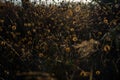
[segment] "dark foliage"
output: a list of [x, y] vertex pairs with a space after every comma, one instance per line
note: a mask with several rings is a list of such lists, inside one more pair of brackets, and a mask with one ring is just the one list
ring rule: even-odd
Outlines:
[[46, 6], [42, 4], [40, 5], [34, 5], [30, 3], [23, 7], [19, 6], [16, 6], [12, 3], [8, 2], [4, 3], [0, 2], [0, 80], [52, 80], [50, 79], [57, 80], [97, 80], [119, 80], [120, 68], [120, 53], [119, 55], [120, 47], [120, 8], [120, 4], [116, 3], [108, 4], [106, 3], [102, 5], [98, 3], [99, 4], [94, 4], [90, 3], [86, 5], [81, 3], [67, 3], [63, 6], [64, 5], [52, 5]]

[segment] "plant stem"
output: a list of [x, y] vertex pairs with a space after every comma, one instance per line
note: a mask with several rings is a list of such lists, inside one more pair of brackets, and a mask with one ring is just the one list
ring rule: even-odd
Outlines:
[[93, 63], [90, 70], [90, 75], [89, 80], [93, 80]]

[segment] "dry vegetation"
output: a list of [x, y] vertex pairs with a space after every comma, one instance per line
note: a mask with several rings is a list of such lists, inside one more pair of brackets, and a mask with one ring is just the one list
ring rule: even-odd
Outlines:
[[119, 80], [118, 77], [120, 69], [119, 70], [120, 64], [120, 34], [120, 4], [116, 3], [117, 4], [94, 5], [90, 3], [89, 5], [78, 3], [64, 4], [64, 2], [61, 6], [53, 5], [46, 6], [44, 5], [37, 5], [35, 6], [32, 4], [27, 5], [26, 8], [20, 7], [13, 4], [9, 2], [5, 3], [0, 2], [0, 80], [57, 80], [96, 80]]

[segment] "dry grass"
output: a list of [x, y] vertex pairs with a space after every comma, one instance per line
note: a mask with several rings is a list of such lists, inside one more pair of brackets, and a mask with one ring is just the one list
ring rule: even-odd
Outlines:
[[[119, 53], [120, 47], [120, 37], [119, 30], [120, 32], [120, 27], [119, 23], [120, 19], [119, 15], [120, 15], [119, 7], [114, 6], [106, 5], [108, 6], [103, 6], [88, 4], [89, 5], [81, 4], [67, 4], [64, 6], [58, 6], [54, 5], [46, 6], [42, 5], [36, 6], [29, 4], [27, 8], [23, 8], [19, 6], [15, 6], [11, 3], [0, 3], [0, 69], [0, 79], [16, 79], [20, 78], [17, 74], [18, 71], [20, 76], [26, 71], [29, 76], [29, 71], [31, 72], [30, 75], [36, 71], [41, 74], [41, 72], [49, 74], [53, 74], [59, 80], [74, 80], [85, 79], [90, 77], [90, 80], [95, 79], [100, 79], [104, 80], [107, 75], [113, 75], [114, 79], [119, 73], [119, 63], [120, 57]], [[39, 80], [43, 77], [38, 76]], [[110, 67], [113, 71], [109, 71]], [[72, 5], [72, 8], [67, 6]], [[109, 72], [106, 72], [107, 69]]]

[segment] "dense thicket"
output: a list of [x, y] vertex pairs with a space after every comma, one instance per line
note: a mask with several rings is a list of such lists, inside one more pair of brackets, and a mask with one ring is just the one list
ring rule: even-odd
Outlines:
[[119, 70], [120, 64], [120, 53], [119, 55], [120, 47], [120, 16], [120, 5], [119, 3], [100, 5], [102, 4], [96, 4], [88, 3], [90, 4], [74, 3], [65, 3], [67, 4], [61, 3], [61, 6], [55, 5], [51, 5], [47, 6], [43, 5], [34, 5], [30, 3], [27, 4], [27, 8], [25, 5], [24, 7], [16, 6], [12, 3], [8, 2], [4, 3], [0, 2], [0, 79], [4, 80], [19, 80], [23, 79], [28, 80], [30, 79], [35, 80], [44, 80], [45, 78], [48, 80], [54, 79], [61, 80], [89, 80], [87, 79], [94, 80], [119, 80], [118, 77], [120, 69]]

